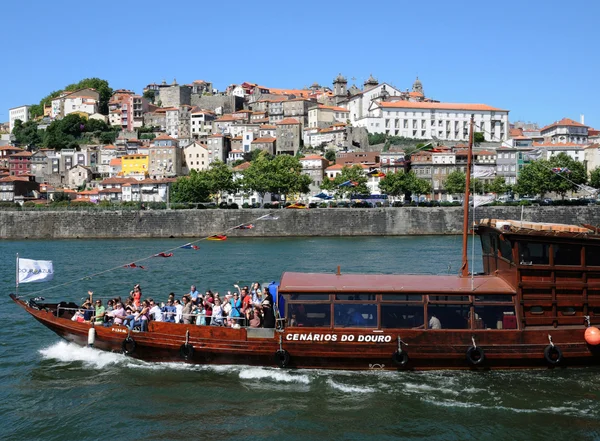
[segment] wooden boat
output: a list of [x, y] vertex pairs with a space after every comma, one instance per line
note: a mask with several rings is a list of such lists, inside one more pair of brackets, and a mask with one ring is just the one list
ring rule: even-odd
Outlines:
[[122, 352], [136, 358], [153, 361], [180, 361], [203, 364], [242, 364], [302, 368], [355, 369], [495, 369], [591, 365], [600, 363], [600, 320], [600, 236], [596, 227], [484, 219], [473, 226], [482, 241], [483, 274], [469, 274], [467, 250], [468, 207], [464, 208], [463, 265], [460, 276], [354, 274], [311, 274], [284, 272], [277, 293], [277, 310], [282, 312], [275, 329], [186, 325], [151, 321], [146, 332], [131, 331], [125, 326], [97, 326], [71, 321], [75, 304], [43, 303], [34, 299], [25, 301], [11, 294], [12, 299], [40, 322], [67, 340], [82, 345], [90, 344], [99, 349]]

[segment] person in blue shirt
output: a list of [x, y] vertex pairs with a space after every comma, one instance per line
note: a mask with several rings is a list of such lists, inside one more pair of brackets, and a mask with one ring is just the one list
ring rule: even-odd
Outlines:
[[189, 294], [191, 298], [192, 302], [192, 303], [196, 304], [199, 293], [196, 289], [196, 287], [195, 285], [191, 285], [190, 293]]
[[166, 305], [162, 308], [164, 319], [165, 322], [169, 322], [173, 323], [175, 322], [176, 308], [173, 304], [173, 302], [170, 298], [167, 301]]

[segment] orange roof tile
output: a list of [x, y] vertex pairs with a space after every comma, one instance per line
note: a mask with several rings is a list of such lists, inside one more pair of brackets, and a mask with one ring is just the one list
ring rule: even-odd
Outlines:
[[152, 141], [161, 140], [168, 140], [177, 141], [176, 139], [169, 136], [170, 135], [163, 134], [159, 136], [153, 139], [155, 140]]
[[250, 162], [245, 162], [237, 166], [232, 169], [234, 171], [242, 171], [246, 169], [251, 166]]
[[114, 158], [110, 160], [109, 165], [112, 167], [122, 166], [122, 162], [121, 158]]
[[276, 138], [272, 137], [261, 137], [254, 139], [252, 142], [252, 144], [257, 143], [264, 143], [275, 142], [276, 140]]
[[582, 124], [580, 123], [568, 118], [564, 118], [561, 120], [553, 123], [543, 128], [539, 131], [543, 131], [551, 128], [557, 126], [564, 126], [585, 127], [589, 127]]
[[300, 124], [300, 123], [297, 119], [291, 118], [286, 118], [276, 123], [278, 125], [285, 125]]
[[301, 160], [299, 161], [306, 160], [320, 160], [324, 159], [322, 156], [318, 155], [309, 155], [299, 159]]

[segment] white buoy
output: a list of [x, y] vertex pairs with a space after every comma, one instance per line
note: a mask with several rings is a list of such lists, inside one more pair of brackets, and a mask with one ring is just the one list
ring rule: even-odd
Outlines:
[[88, 332], [88, 347], [93, 347], [95, 342], [95, 333], [96, 335], [95, 328], [93, 327], [91, 327]]

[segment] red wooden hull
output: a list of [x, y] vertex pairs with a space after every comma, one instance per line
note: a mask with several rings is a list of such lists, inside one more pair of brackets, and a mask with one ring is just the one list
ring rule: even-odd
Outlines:
[[[392, 330], [308, 328], [289, 327], [283, 331], [234, 329], [230, 328], [151, 322], [148, 332], [132, 332], [128, 335], [135, 341], [135, 347], [129, 356], [148, 361], [175, 361], [199, 364], [238, 364], [276, 367], [281, 365], [276, 353], [280, 349], [287, 351], [289, 359], [285, 366], [290, 368], [368, 370], [379, 369], [390, 370], [546, 368], [550, 366], [543, 355], [550, 334], [555, 345], [562, 351], [563, 361], [556, 366], [586, 366], [600, 364], [600, 349], [587, 344], [584, 338], [585, 326], [568, 329], [504, 330], [440, 330], [400, 329]], [[34, 308], [11, 295], [14, 301], [44, 325], [66, 340], [85, 347], [88, 343], [88, 333], [91, 325], [56, 317], [53, 312]], [[123, 343], [129, 332], [125, 326], [97, 326], [94, 347], [106, 351], [123, 352]], [[472, 345], [472, 337], [485, 354], [485, 360], [478, 366], [467, 360], [467, 351]], [[408, 362], [401, 366], [392, 359], [398, 348], [398, 337], [405, 343], [402, 351], [408, 355]], [[181, 352], [186, 339], [194, 351]], [[129, 342], [125, 349], [132, 349]]]

